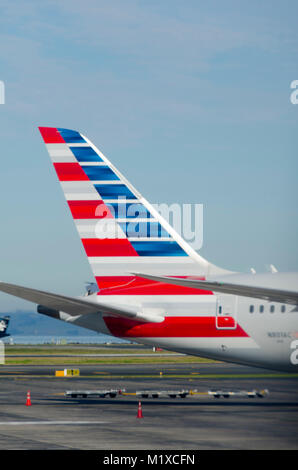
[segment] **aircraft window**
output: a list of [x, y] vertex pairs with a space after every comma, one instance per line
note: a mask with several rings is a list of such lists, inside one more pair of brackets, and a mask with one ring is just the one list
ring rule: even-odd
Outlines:
[[285, 313], [286, 309], [286, 307], [287, 306], [283, 305], [281, 307], [281, 312], [284, 313]]
[[253, 313], [254, 311], [254, 306], [252, 305], [250, 305], [249, 310], [250, 313]]
[[275, 309], [275, 307], [276, 306], [272, 305], [270, 307], [270, 312], [273, 313], [274, 313]]
[[260, 305], [259, 309], [260, 313], [263, 313], [264, 311], [264, 306], [262, 305]]
[[218, 312], [220, 313], [218, 314], [222, 314], [222, 306], [219, 306]]

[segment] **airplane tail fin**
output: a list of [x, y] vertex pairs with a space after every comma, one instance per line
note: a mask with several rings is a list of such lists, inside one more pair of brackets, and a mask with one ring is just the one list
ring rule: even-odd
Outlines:
[[[140, 272], [173, 276], [223, 274], [225, 271], [213, 265], [200, 256], [171, 226], [147, 200], [141, 195], [113, 165], [87, 138], [77, 131], [61, 128], [38, 127], [42, 136], [52, 161], [97, 283], [101, 294], [137, 293], [163, 293], [165, 288], [160, 283], [146, 280], [134, 274]], [[175, 286], [175, 292], [181, 293], [181, 287]], [[168, 289], [173, 290], [171, 285]]]

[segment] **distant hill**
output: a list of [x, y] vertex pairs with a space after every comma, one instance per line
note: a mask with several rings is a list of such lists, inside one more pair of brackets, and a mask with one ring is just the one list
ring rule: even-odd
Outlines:
[[18, 311], [0, 313], [0, 318], [6, 315], [10, 316], [10, 322], [7, 331], [11, 336], [18, 335], [26, 335], [30, 336], [34, 335], [39, 336], [47, 335], [66, 336], [86, 335], [91, 336], [96, 336], [99, 334], [91, 330], [69, 324], [65, 322], [42, 315], [35, 312], [16, 310]]

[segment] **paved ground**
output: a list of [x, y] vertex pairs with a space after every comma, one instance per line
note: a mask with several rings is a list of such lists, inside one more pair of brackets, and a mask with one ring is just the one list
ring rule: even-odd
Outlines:
[[[0, 449], [79, 449], [83, 450], [160, 449], [225, 449], [298, 449], [298, 377], [245, 367], [218, 363], [214, 364], [144, 365], [130, 365], [80, 366], [80, 377], [64, 378], [54, 378], [55, 366], [0, 366]], [[186, 398], [142, 399], [143, 419], [137, 419], [138, 398], [134, 395], [126, 395], [115, 398], [74, 399], [63, 396], [66, 390], [84, 389], [93, 390], [119, 387], [129, 393], [144, 389], [158, 390], [196, 389], [200, 392], [211, 390], [238, 390], [269, 389], [269, 395], [264, 398], [211, 398], [205, 395], [196, 395]], [[27, 390], [31, 390], [31, 407], [25, 407]]]

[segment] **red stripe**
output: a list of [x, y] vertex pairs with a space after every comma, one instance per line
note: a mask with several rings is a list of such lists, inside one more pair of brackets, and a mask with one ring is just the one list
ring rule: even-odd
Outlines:
[[227, 330], [221, 330], [216, 328], [216, 318], [214, 317], [166, 317], [162, 323], [144, 323], [137, 321], [127, 319], [111, 317], [104, 317], [105, 322], [112, 335], [123, 338], [128, 338], [133, 337], [137, 338], [144, 337], [154, 337], [158, 338], [165, 337], [187, 337], [192, 338], [219, 337], [246, 337], [248, 336], [238, 324], [235, 329]]
[[89, 181], [89, 179], [81, 167], [78, 163], [54, 163], [55, 170], [56, 170], [59, 181]]
[[82, 239], [83, 244], [87, 255], [92, 257], [97, 256], [107, 257], [112, 256], [138, 256], [138, 253], [134, 249], [130, 243], [128, 239]]
[[100, 291], [99, 295], [214, 295], [211, 291], [169, 284], [145, 279], [140, 277], [130, 276], [99, 276], [95, 278], [96, 280]]
[[65, 143], [64, 139], [62, 137], [57, 129], [58, 128], [43, 127], [39, 127], [39, 130], [41, 134], [43, 139], [46, 144], [51, 143]]
[[113, 217], [110, 211], [103, 201], [99, 200], [93, 201], [68, 201], [68, 204], [74, 219], [92, 219], [96, 218], [100, 219], [105, 218], [113, 218]]
[[220, 328], [234, 328], [235, 326], [235, 320], [233, 317], [229, 316], [223, 316], [221, 317], [217, 317], [217, 326]]

